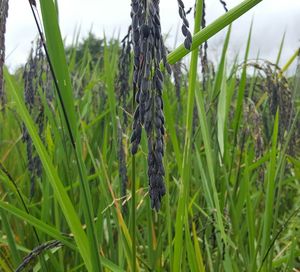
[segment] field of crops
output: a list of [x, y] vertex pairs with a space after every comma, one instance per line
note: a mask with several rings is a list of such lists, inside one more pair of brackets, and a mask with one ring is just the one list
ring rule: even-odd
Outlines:
[[[243, 60], [230, 63], [227, 56], [231, 35], [231, 23], [258, 4], [262, 0], [246, 0], [236, 7], [228, 10], [225, 2], [220, 1], [225, 13], [210, 25], [205, 24], [205, 0], [196, 0], [193, 11], [194, 24], [188, 22], [183, 1], [178, 0], [179, 15], [182, 25], [180, 33], [184, 43], [173, 50], [165, 48], [159, 13], [159, 0], [131, 0], [131, 13], [132, 23], [126, 36], [119, 39], [98, 39], [92, 34], [82, 41], [65, 48], [58, 23], [56, 0], [27, 1], [36, 21], [38, 38], [33, 44], [26, 64], [12, 73], [5, 67], [5, 26], [9, 0], [0, 1], [0, 271], [196, 271], [252, 271], [300, 271], [300, 49], [295, 48], [295, 54], [283, 61], [284, 37], [276, 60], [250, 59], [249, 52], [252, 45], [250, 25]], [[223, 29], [228, 29], [218, 63], [212, 63], [207, 56], [207, 40]], [[285, 73], [292, 64], [297, 67], [293, 74]], [[287, 64], [279, 67], [280, 61]]]

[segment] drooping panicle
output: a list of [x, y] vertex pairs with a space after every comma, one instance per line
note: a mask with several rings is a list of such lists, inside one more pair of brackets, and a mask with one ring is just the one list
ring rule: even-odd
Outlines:
[[264, 149], [263, 127], [264, 125], [262, 115], [257, 110], [253, 101], [249, 98], [244, 103], [243, 109], [244, 111], [245, 126], [244, 129], [245, 133], [248, 137], [252, 137], [254, 145], [256, 160], [257, 160], [263, 155]]
[[0, 103], [4, 108], [5, 100], [4, 87], [3, 72], [3, 68], [5, 60], [5, 41], [6, 25], [6, 21], [8, 14], [8, 0], [0, 0]]
[[[34, 105], [34, 99], [35, 95], [34, 84], [34, 67], [33, 52], [33, 48], [32, 48], [30, 53], [29, 58], [24, 68], [23, 74], [24, 86], [24, 100], [28, 110], [31, 115]], [[30, 175], [30, 196], [33, 196], [34, 192], [35, 176], [34, 178], [35, 160], [33, 154], [33, 145], [32, 140], [24, 124], [23, 125], [23, 141], [26, 145], [28, 170]]]
[[33, 49], [32, 47], [29, 58], [24, 68], [23, 76], [24, 82], [24, 98], [26, 106], [30, 113], [31, 113], [32, 110], [34, 105], [34, 101], [35, 91], [34, 87], [35, 87], [34, 81], [35, 71], [34, 72], [35, 66], [33, 56]]
[[181, 30], [183, 35], [184, 35], [185, 39], [184, 41], [184, 45], [187, 50], [189, 50], [191, 49], [192, 41], [192, 36], [190, 31], [189, 30], [189, 23], [186, 17], [185, 7], [183, 1], [181, 0], [177, 0], [178, 4], [179, 11], [179, 15], [182, 20], [182, 26]]
[[174, 80], [175, 90], [178, 103], [178, 110], [180, 113], [181, 109], [181, 90], [182, 80], [183, 76], [181, 68], [183, 62], [179, 61], [178, 62], [172, 65], [172, 72]]
[[167, 64], [166, 57], [166, 51], [161, 32], [159, 4], [159, 0], [152, 0], [142, 1], [132, 0], [132, 23], [134, 56], [134, 66], [133, 87], [137, 106], [134, 114], [133, 127], [133, 132], [131, 138], [132, 147], [131, 151], [133, 155], [137, 152], [141, 137], [142, 127], [144, 126], [146, 132], [148, 144], [148, 174], [150, 190], [149, 191], [152, 208], [159, 210], [162, 198], [165, 193], [163, 157], [164, 153], [164, 120], [162, 95], [163, 87], [163, 75], [160, 69], [161, 61], [169, 72], [171, 67]]
[[226, 11], [224, 12], [228, 12], [228, 10], [226, 2], [223, 0], [219, 0], [221, 4], [222, 5], [224, 10]]
[[59, 248], [63, 246], [63, 245], [60, 241], [56, 240], [54, 240], [42, 244], [33, 249], [23, 260], [21, 264], [17, 267], [16, 272], [20, 272], [24, 270], [28, 266], [44, 252], [49, 250]]
[[[47, 78], [47, 74], [49, 70], [46, 63], [45, 56], [42, 49], [42, 44], [39, 39], [36, 44], [35, 50], [32, 48], [27, 62], [24, 68], [23, 74], [24, 86], [24, 100], [27, 108], [29, 112], [35, 121], [39, 129], [39, 135], [43, 140], [44, 122], [44, 110], [42, 101], [39, 94], [49, 92], [47, 85], [48, 85]], [[26, 144], [27, 154], [28, 168], [30, 176], [30, 194], [31, 198], [34, 194], [35, 188], [35, 181], [36, 177], [41, 177], [42, 173], [42, 167], [41, 162], [33, 146], [32, 141], [26, 128], [23, 124], [23, 140]], [[46, 83], [43, 77], [43, 73], [46, 73]]]
[[[208, 43], [206, 40], [203, 45], [200, 46], [200, 51], [199, 49], [201, 63], [202, 81], [202, 86], [204, 92], [206, 89], [206, 84], [209, 70], [208, 63], [208, 53], [207, 55], [208, 47]], [[202, 18], [201, 23], [201, 27], [202, 29], [206, 27], [206, 7], [205, 0], [203, 0]]]
[[130, 78], [131, 56], [131, 47], [132, 43], [131, 38], [131, 31], [132, 27], [130, 26], [127, 34], [123, 39], [121, 42], [122, 46], [121, 53], [119, 58], [118, 69], [118, 75], [116, 87], [119, 104], [122, 109], [123, 113], [123, 123], [126, 127], [127, 125], [128, 120], [127, 116], [127, 112], [129, 111], [127, 104], [127, 99], [129, 95], [130, 89], [129, 76]]
[[[132, 21], [132, 30], [133, 46], [134, 60], [133, 83], [133, 91], [134, 95], [133, 100], [134, 98], [138, 104], [138, 94], [139, 96], [138, 87], [138, 82], [140, 63], [140, 25], [139, 21], [142, 20], [142, 10], [143, 8], [139, 0], [132, 0], [132, 9], [131, 13]], [[140, 109], [139, 104], [135, 111], [133, 121], [133, 132], [131, 138], [131, 142], [132, 144], [131, 151], [133, 155], [137, 152], [138, 148], [141, 138], [142, 126], [140, 122], [140, 112], [139, 114]]]

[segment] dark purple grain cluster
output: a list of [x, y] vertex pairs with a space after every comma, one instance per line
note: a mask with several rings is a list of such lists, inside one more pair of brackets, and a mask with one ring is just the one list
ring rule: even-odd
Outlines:
[[48, 242], [42, 244], [35, 248], [24, 258], [22, 262], [15, 271], [18, 272], [22, 271], [40, 255], [46, 251], [49, 250], [62, 247], [64, 245], [59, 241], [56, 240]]
[[192, 42], [192, 36], [189, 30], [189, 23], [186, 17], [185, 7], [183, 1], [181, 0], [177, 0], [179, 9], [179, 15], [182, 20], [182, 26], [181, 31], [182, 29], [182, 34], [183, 34], [185, 38], [184, 43], [185, 48], [188, 50], [192, 49], [191, 48]]
[[33, 54], [33, 49], [32, 47], [29, 58], [24, 68], [23, 74], [24, 86], [24, 98], [26, 106], [30, 113], [31, 113], [34, 105], [34, 99], [36, 90], [35, 89], [34, 79], [35, 75], [35, 68], [36, 70]]
[[[30, 114], [32, 114], [34, 103], [35, 91], [34, 86], [35, 66], [33, 56], [33, 49], [31, 49], [31, 52], [28, 60], [24, 68], [23, 76], [24, 82], [24, 97], [25, 103]], [[35, 158], [33, 154], [33, 145], [32, 140], [24, 124], [23, 125], [23, 142], [26, 143], [27, 159], [27, 165], [30, 176], [30, 196], [33, 196], [35, 187], [35, 162], [36, 162]]]
[[[51, 91], [48, 90], [47, 73], [49, 70], [47, 66], [45, 57], [42, 50], [42, 44], [40, 40], [38, 40], [36, 46], [35, 51], [32, 47], [29, 58], [24, 68], [23, 74], [24, 86], [24, 100], [27, 108], [30, 114], [35, 121], [38, 127], [39, 136], [43, 139], [44, 123], [44, 108], [40, 96], [41, 92], [46, 94]], [[42, 165], [40, 160], [33, 146], [31, 138], [25, 126], [23, 124], [23, 140], [26, 144], [28, 166], [28, 170], [30, 174], [30, 194], [31, 198], [34, 194], [35, 188], [35, 179], [42, 176]], [[46, 73], [46, 83], [43, 77], [43, 73]]]
[[127, 112], [129, 111], [127, 104], [127, 98], [129, 95], [130, 90], [130, 86], [129, 79], [130, 81], [131, 53], [131, 48], [132, 44], [131, 37], [131, 27], [130, 27], [127, 34], [123, 39], [121, 42], [122, 46], [121, 52], [118, 65], [118, 75], [116, 87], [119, 104], [122, 109], [123, 113], [123, 123], [126, 127], [127, 125], [128, 120], [127, 116]]
[[3, 68], [5, 60], [5, 39], [6, 25], [6, 21], [8, 14], [8, 0], [0, 0], [0, 103], [4, 108], [5, 100], [4, 88], [3, 73]]
[[[206, 40], [203, 45], [200, 46], [200, 51], [199, 49], [201, 63], [202, 81], [202, 85], [203, 91], [206, 90], [206, 85], [208, 74], [208, 69], [209, 71], [208, 64], [208, 53], [207, 55], [208, 48], [208, 44]], [[202, 18], [201, 23], [201, 27], [202, 29], [206, 27], [206, 5], [204, 0], [203, 1]]]
[[223, 7], [226, 13], [227, 11], [228, 13], [228, 10], [226, 2], [223, 0], [219, 0]]
[[172, 66], [172, 72], [174, 80], [175, 90], [178, 103], [178, 111], [181, 112], [181, 90], [182, 80], [183, 76], [181, 68], [183, 62], [179, 61], [173, 65]]
[[256, 157], [256, 161], [257, 160], [263, 155], [264, 151], [264, 140], [263, 133], [264, 125], [262, 116], [260, 112], [256, 110], [255, 103], [250, 99], [249, 99], [244, 102], [243, 111], [244, 109], [244, 114], [243, 114], [245, 122], [244, 131], [245, 135], [252, 138], [253, 140]]
[[132, 147], [131, 150], [132, 154], [136, 154], [141, 139], [142, 127], [144, 127], [146, 132], [148, 143], [148, 174], [150, 190], [149, 189], [152, 209], [159, 210], [161, 204], [161, 200], [165, 193], [163, 157], [164, 153], [164, 133], [165, 135], [162, 93], [163, 89], [163, 75], [160, 69], [161, 60], [169, 72], [171, 68], [166, 61], [166, 51], [161, 33], [159, 2], [158, 0], [150, 0], [144, 1], [132, 0], [132, 31], [134, 55], [134, 64], [133, 87], [137, 106], [134, 114], [133, 127], [133, 132], [131, 138]]

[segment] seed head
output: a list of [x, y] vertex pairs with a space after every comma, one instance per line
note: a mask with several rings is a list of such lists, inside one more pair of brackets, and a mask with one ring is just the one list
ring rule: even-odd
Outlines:
[[[202, 71], [201, 69], [202, 75], [202, 86], [204, 92], [206, 89], [206, 84], [208, 76], [209, 71], [208, 64], [208, 53], [207, 55], [208, 48], [208, 44], [206, 40], [203, 45], [200, 46], [200, 50], [199, 50], [201, 62]], [[202, 29], [206, 27], [206, 5], [204, 0], [203, 3], [203, 7], [201, 25]]]
[[[36, 123], [39, 129], [39, 135], [43, 141], [44, 121], [44, 110], [39, 91], [40, 90], [44, 93], [47, 91], [48, 87], [47, 88], [48, 82], [44, 81], [43, 77], [43, 73], [46, 73], [47, 78], [47, 71], [49, 71], [47, 67], [44, 54], [42, 50], [42, 44], [40, 40], [38, 40], [35, 48], [36, 49], [32, 48], [27, 62], [24, 68], [23, 74], [24, 86], [24, 97], [25, 103], [29, 112]], [[28, 168], [30, 176], [30, 197], [33, 197], [35, 189], [35, 179], [42, 176], [42, 165], [40, 160], [33, 146], [32, 141], [25, 126], [23, 124], [23, 140], [26, 144], [27, 150], [27, 154]]]
[[226, 2], [223, 0], [219, 0], [223, 7], [226, 13], [227, 11], [228, 13], [228, 10]]
[[192, 49], [191, 48], [192, 42], [192, 36], [188, 28], [189, 28], [189, 23], [186, 17], [185, 7], [183, 1], [181, 0], [177, 0], [178, 4], [178, 11], [179, 15], [182, 20], [183, 24], [182, 25], [182, 33], [185, 38], [184, 43], [185, 48], [188, 50]]
[[181, 68], [182, 64], [182, 62], [180, 61], [172, 65], [172, 69], [175, 87], [175, 89], [178, 105], [178, 112], [181, 112], [181, 91], [182, 79], [183, 77]]
[[132, 29], [130, 26], [127, 34], [121, 42], [122, 44], [121, 54], [120, 55], [118, 67], [118, 76], [116, 84], [117, 95], [119, 104], [123, 111], [123, 122], [126, 127], [127, 124], [127, 113], [129, 109], [128, 110], [127, 102], [127, 98], [129, 95], [130, 88], [129, 81], [130, 74], [131, 60], [131, 47], [132, 43], [131, 39]]
[[40, 255], [44, 252], [48, 250], [49, 250], [62, 247], [63, 245], [60, 241], [54, 240], [55, 241], [50, 241], [40, 245], [32, 250], [23, 260], [16, 270], [16, 272], [19, 272], [23, 270], [33, 261]]
[[4, 108], [5, 100], [4, 88], [3, 73], [3, 68], [5, 60], [5, 39], [6, 25], [6, 21], [8, 14], [8, 0], [4, 0], [0, 1], [0, 103]]
[[148, 164], [149, 192], [151, 200], [152, 209], [159, 210], [162, 198], [165, 193], [163, 157], [164, 153], [164, 120], [162, 96], [163, 86], [163, 75], [160, 69], [161, 60], [169, 71], [170, 68], [166, 61], [166, 51], [161, 33], [159, 5], [159, 0], [154, 0], [142, 1], [132, 0], [132, 24], [133, 38], [134, 60], [134, 67], [133, 86], [137, 107], [134, 114], [133, 127], [133, 132], [131, 138], [132, 145], [131, 150], [132, 154], [136, 154], [141, 139], [142, 127], [144, 127], [146, 132], [148, 143]]

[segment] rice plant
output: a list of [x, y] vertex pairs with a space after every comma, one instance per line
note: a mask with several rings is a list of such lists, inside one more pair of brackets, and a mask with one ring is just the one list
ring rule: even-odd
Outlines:
[[[237, 19], [262, 0], [246, 0], [229, 10], [225, 1], [218, 1], [225, 13], [210, 24], [206, 24], [207, 9], [204, 0], [196, 0], [190, 16], [183, 0], [178, 0], [178, 19], [181, 25], [180, 36], [182, 44], [173, 50], [167, 49], [161, 26], [159, 0], [131, 0], [130, 23], [125, 37], [108, 40], [98, 38], [91, 33], [85, 40], [66, 47], [63, 42], [58, 21], [58, 7], [55, 0], [27, 1], [36, 27], [37, 35], [26, 63], [13, 74], [4, 64], [4, 43], [8, 1], [2, 0], [0, 4], [0, 97], [1, 101], [0, 124], [0, 271], [247, 271], [298, 271], [300, 267], [299, 197], [300, 163], [299, 132], [300, 50], [295, 48], [296, 52], [281, 68], [278, 63], [285, 46], [281, 46], [276, 60], [250, 59], [249, 54], [252, 43], [252, 26], [250, 29], [243, 60], [230, 63], [228, 57], [232, 28]], [[227, 32], [218, 64], [211, 62], [209, 52], [209, 39], [224, 28]], [[287, 74], [286, 69], [294, 62], [297, 68], [294, 75]], [[194, 18], [193, 24], [186, 19]]]

